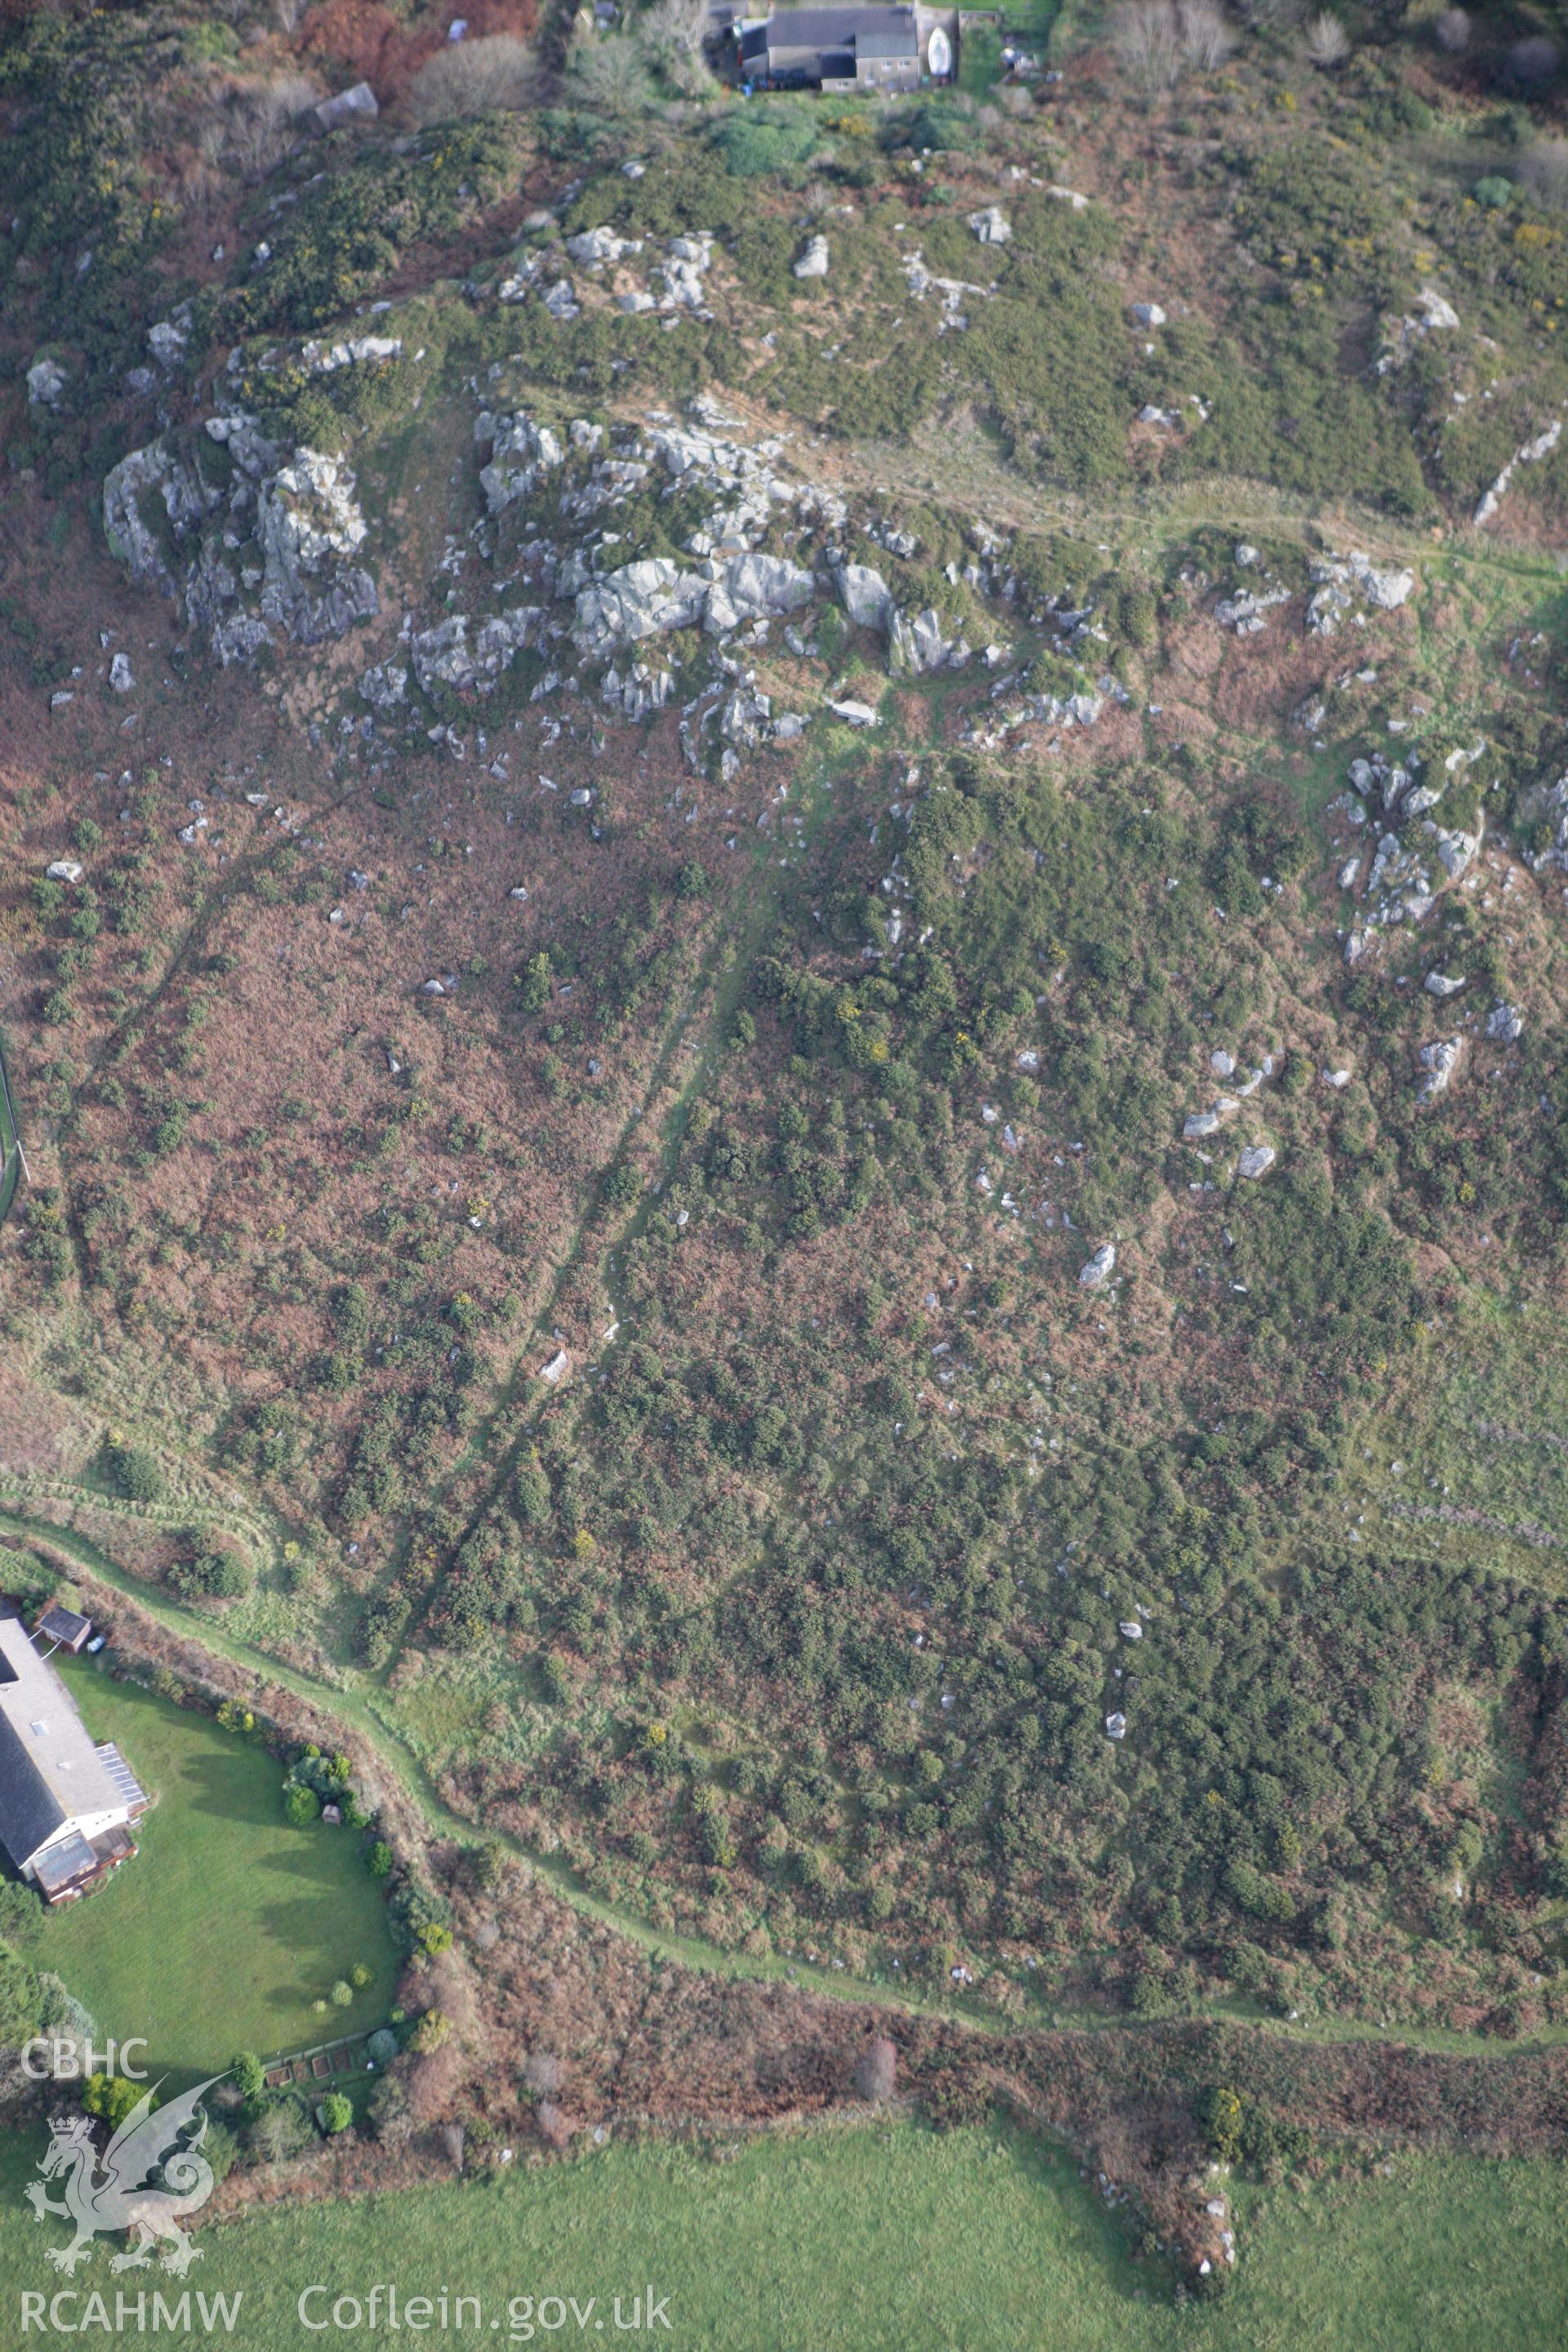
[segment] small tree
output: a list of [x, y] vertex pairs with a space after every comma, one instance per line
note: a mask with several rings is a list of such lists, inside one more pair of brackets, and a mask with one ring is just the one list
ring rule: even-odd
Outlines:
[[562, 2062], [555, 2053], [537, 2050], [529, 2056], [521, 2071], [521, 2079], [524, 2088], [538, 2098], [554, 2098], [559, 2093], [565, 2076]]
[[1239, 2157], [1245, 2116], [1242, 2102], [1236, 2091], [1228, 2085], [1215, 2084], [1203, 2091], [1194, 2106], [1195, 2118], [1215, 2157], [1223, 2163], [1234, 2164]]
[[396, 2034], [389, 2027], [381, 2027], [371, 2032], [366, 2046], [367, 2057], [378, 2066], [386, 2066], [397, 2055], [399, 2047]]
[[369, 1847], [366, 1853], [366, 1865], [373, 1878], [384, 1879], [390, 1873], [393, 1863], [392, 1848], [384, 1841], [376, 1839]]
[[356, 1990], [365, 1990], [374, 1983], [374, 1971], [366, 1964], [362, 1961], [353, 1964], [349, 1973], [351, 1985]]
[[1321, 68], [1329, 69], [1343, 62], [1350, 53], [1352, 46], [1350, 36], [1342, 21], [1331, 12], [1325, 10], [1315, 16], [1309, 24], [1305, 38], [1306, 52], [1310, 61]]
[[327, 2094], [321, 2104], [321, 2116], [323, 2128], [328, 2135], [338, 2135], [349, 2128], [353, 2121], [353, 2106], [349, 2098], [340, 2091]]
[[145, 2087], [129, 2079], [96, 2072], [88, 2077], [82, 2092], [82, 2105], [87, 2113], [106, 2122], [112, 2130], [117, 2130], [139, 2102]]
[[444, 2046], [451, 2035], [450, 2019], [438, 2009], [432, 2007], [422, 2013], [414, 2027], [408, 2041], [408, 2049], [416, 2055], [427, 2055]]
[[405, 2137], [412, 2127], [405, 2087], [399, 2078], [389, 2075], [384, 2078], [371, 2094], [366, 2109], [366, 2119], [372, 2132], [380, 2142], [388, 2143]]
[[353, 1998], [353, 1988], [346, 1979], [340, 1979], [334, 1982], [331, 1990], [330, 1999], [333, 2006], [342, 2009], [351, 2007]]
[[113, 1441], [110, 1447], [111, 1465], [116, 1483], [121, 1495], [132, 1500], [149, 1503], [163, 1500], [167, 1491], [167, 1482], [157, 1456], [148, 1448]]
[[517, 110], [526, 104], [538, 79], [538, 63], [529, 45], [513, 34], [499, 33], [445, 47], [429, 58], [415, 78], [410, 94], [416, 121], [428, 124], [488, 112]]
[[248, 2135], [251, 2147], [261, 2162], [274, 2165], [300, 2151], [309, 2139], [309, 2125], [296, 2099], [286, 2095], [267, 2106], [255, 2121]]
[[1471, 18], [1465, 8], [1457, 5], [1444, 9], [1435, 21], [1434, 31], [1438, 46], [1450, 55], [1461, 54], [1468, 47], [1471, 33]]
[[550, 957], [541, 950], [531, 957], [524, 970], [516, 976], [520, 1010], [530, 1014], [542, 1012], [550, 1002], [552, 985], [552, 975]]
[[284, 1801], [285, 1817], [295, 1826], [306, 1826], [319, 1819], [321, 1811], [321, 1801], [313, 1790], [296, 1784], [287, 1788]]
[[240, 2052], [230, 2059], [229, 2071], [242, 2102], [248, 2107], [256, 2107], [262, 2099], [265, 2089], [264, 2069], [258, 2056], [251, 2052]]

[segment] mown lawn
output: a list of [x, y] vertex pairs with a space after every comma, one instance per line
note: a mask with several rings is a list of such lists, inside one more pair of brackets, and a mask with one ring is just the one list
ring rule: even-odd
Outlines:
[[[87, 1899], [44, 1920], [27, 1952], [34, 1965], [55, 1970], [92, 2014], [101, 2036], [146, 2036], [150, 2068], [184, 2077], [220, 2070], [237, 2048], [253, 2047], [265, 2056], [383, 2021], [397, 1965], [379, 1891], [360, 1863], [355, 1835], [346, 1829], [293, 1828], [282, 1818], [279, 1764], [260, 1748], [148, 1693], [76, 1664], [67, 1675], [92, 1736], [114, 1740], [156, 1802], [140, 1827], [141, 1853]], [[310, 2006], [359, 1960], [373, 1968], [376, 1980], [347, 2009], [318, 2017]]]
[[[205, 2259], [192, 2284], [245, 2297], [234, 2342], [284, 2352], [317, 2340], [297, 2316], [300, 2291], [314, 2283], [363, 2298], [375, 2282], [397, 2282], [400, 2294], [479, 2295], [483, 2333], [502, 2343], [575, 2337], [572, 2315], [527, 2338], [506, 2319], [510, 2297], [595, 2297], [607, 2320], [611, 2297], [667, 2296], [670, 2328], [654, 2336], [684, 2352], [1549, 2352], [1568, 2329], [1568, 2179], [1560, 2166], [1447, 2159], [1402, 2163], [1396, 2176], [1242, 2196], [1245, 2258], [1226, 2303], [1176, 2310], [1150, 2293], [1150, 2277], [1069, 2163], [1011, 2133], [971, 2130], [943, 2137], [901, 2126], [749, 2145], [725, 2162], [671, 2148], [620, 2148], [539, 2172], [251, 2219], [204, 2235]], [[34, 2151], [30, 2140], [0, 2158], [0, 2309], [54, 2278], [19, 2192]], [[103, 2255], [78, 2284], [108, 2284]]]

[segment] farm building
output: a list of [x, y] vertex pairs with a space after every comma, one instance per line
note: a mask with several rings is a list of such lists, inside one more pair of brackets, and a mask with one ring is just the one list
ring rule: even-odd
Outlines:
[[19, 1616], [0, 1617], [0, 1849], [21, 1877], [32, 1882], [50, 1904], [68, 1900], [135, 1851], [130, 1827], [146, 1811], [149, 1801], [112, 1742], [94, 1745], [60, 1676], [38, 1650]]
[[784, 88], [818, 87], [830, 93], [850, 93], [858, 90], [900, 91], [917, 89], [924, 78], [945, 79], [954, 68], [957, 11], [897, 5], [780, 9], [763, 21], [743, 25], [740, 36], [740, 67], [749, 80]]

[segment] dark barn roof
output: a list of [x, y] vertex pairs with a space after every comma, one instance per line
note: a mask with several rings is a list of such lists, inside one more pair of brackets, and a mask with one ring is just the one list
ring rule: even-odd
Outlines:
[[47, 1786], [19, 1734], [4, 1715], [0, 1713], [0, 1846], [18, 1872], [68, 1818]]
[[784, 8], [773, 14], [765, 25], [751, 28], [742, 35], [741, 54], [749, 62], [783, 52], [817, 52], [826, 79], [847, 79], [853, 74], [855, 58], [918, 58], [919, 37], [913, 8], [897, 5]]
[[91, 1619], [56, 1604], [47, 1612], [39, 1622], [37, 1632], [46, 1638], [72, 1649], [78, 1648], [91, 1632]]

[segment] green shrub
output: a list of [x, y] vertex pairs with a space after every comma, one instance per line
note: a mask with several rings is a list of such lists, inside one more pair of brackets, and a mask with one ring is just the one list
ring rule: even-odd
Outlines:
[[168, 1492], [167, 1480], [158, 1457], [151, 1449], [130, 1444], [110, 1443], [110, 1464], [116, 1486], [122, 1496], [137, 1502], [153, 1503], [163, 1500]]
[[757, 178], [775, 175], [805, 160], [820, 143], [820, 129], [809, 108], [809, 101], [798, 107], [752, 101], [723, 115], [710, 132], [712, 146], [732, 177]]

